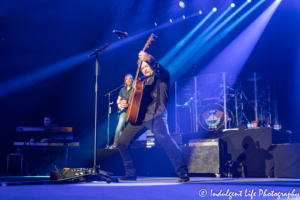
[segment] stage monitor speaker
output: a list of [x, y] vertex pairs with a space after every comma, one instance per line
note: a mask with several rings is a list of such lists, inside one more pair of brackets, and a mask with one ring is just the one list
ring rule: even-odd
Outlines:
[[223, 143], [222, 139], [215, 138], [217, 139], [194, 140], [190, 140], [189, 143], [190, 151], [189, 149], [188, 171], [190, 173], [213, 173], [218, 177], [220, 177], [223, 171], [224, 167], [224, 158]]
[[10, 175], [23, 175], [23, 156], [24, 155], [15, 153], [11, 153], [7, 155], [7, 174]]

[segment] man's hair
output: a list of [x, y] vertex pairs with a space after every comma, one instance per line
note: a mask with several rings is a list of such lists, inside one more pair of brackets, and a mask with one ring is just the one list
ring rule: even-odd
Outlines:
[[132, 74], [131, 76], [131, 74], [127, 74], [124, 79], [124, 86], [126, 87], [127, 86], [125, 82], [126, 81], [126, 77], [130, 77], [132, 81], [132, 86], [134, 81]]

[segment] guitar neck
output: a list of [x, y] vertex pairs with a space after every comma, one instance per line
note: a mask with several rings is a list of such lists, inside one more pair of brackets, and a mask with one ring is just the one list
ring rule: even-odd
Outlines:
[[[139, 74], [140, 68], [140, 66], [138, 66], [136, 74], [134, 81], [134, 85], [135, 85]], [[134, 86], [134, 88], [135, 88], [135, 87]]]
[[[153, 34], [152, 33], [148, 40], [144, 46], [144, 47], [142, 51], [145, 52], [145, 51], [149, 46], [153, 38]], [[135, 79], [135, 83], [136, 83], [136, 79], [137, 80], [141, 65], [142, 65], [142, 61], [140, 64], [140, 66], [138, 66], [138, 67]]]

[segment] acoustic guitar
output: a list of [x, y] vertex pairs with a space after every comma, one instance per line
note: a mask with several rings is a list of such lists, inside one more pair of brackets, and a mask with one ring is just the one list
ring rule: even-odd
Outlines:
[[[141, 100], [143, 92], [143, 81], [138, 79], [138, 77], [142, 63], [141, 61], [140, 67], [139, 65], [137, 71], [134, 81], [134, 84], [132, 90], [128, 103], [129, 104], [128, 109], [126, 115], [126, 120], [127, 122], [136, 123], [140, 107]], [[145, 51], [149, 46], [153, 40], [154, 34], [151, 34], [151, 35], [147, 41], [142, 51]]]

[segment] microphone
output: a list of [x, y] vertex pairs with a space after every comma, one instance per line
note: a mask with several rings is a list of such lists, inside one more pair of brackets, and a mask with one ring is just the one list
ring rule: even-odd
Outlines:
[[113, 34], [114, 33], [118, 35], [120, 36], [118, 37], [127, 37], [128, 35], [128, 33], [126, 32], [122, 32], [117, 30], [113, 30]]

